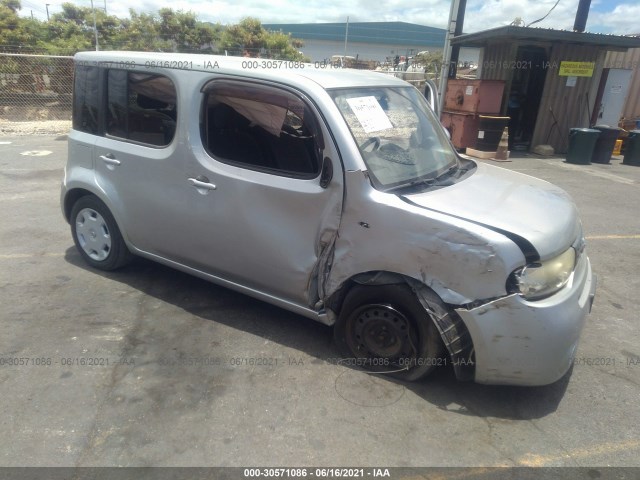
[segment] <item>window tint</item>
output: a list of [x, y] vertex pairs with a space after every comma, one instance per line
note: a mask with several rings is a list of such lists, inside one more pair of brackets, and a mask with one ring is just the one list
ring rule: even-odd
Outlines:
[[95, 134], [98, 130], [98, 85], [99, 71], [97, 67], [76, 66], [74, 80], [73, 120], [73, 129]]
[[106, 129], [108, 134], [114, 136], [152, 145], [165, 146], [171, 142], [175, 134], [177, 114], [176, 95], [175, 86], [169, 78], [160, 75], [140, 73], [121, 70], [109, 70], [107, 76], [107, 120]]
[[322, 139], [314, 116], [304, 101], [292, 93], [275, 88], [238, 82], [214, 81], [205, 87], [205, 93], [203, 123], [203, 142], [210, 154], [220, 160], [253, 169], [266, 171], [277, 174], [302, 178], [314, 178], [319, 173], [322, 144]]

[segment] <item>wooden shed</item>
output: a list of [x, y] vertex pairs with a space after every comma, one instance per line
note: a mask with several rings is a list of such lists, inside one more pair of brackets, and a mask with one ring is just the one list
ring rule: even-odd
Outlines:
[[540, 144], [550, 144], [557, 153], [565, 153], [568, 147], [569, 128], [591, 126], [607, 52], [626, 52], [629, 48], [640, 47], [640, 38], [623, 36], [574, 32], [540, 28], [505, 26], [452, 38], [451, 44], [463, 47], [481, 48], [477, 78], [492, 80], [502, 80], [506, 82], [500, 114], [510, 117], [510, 144], [513, 148], [526, 150]]

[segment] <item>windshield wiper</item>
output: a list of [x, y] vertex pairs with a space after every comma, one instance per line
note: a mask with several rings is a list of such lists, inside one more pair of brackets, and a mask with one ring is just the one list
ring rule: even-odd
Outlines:
[[460, 168], [456, 165], [454, 165], [448, 169], [444, 172], [436, 177], [423, 179], [418, 179], [411, 181], [398, 185], [391, 187], [385, 190], [386, 193], [390, 193], [395, 191], [409, 188], [417, 186], [425, 186], [429, 187], [442, 185], [440, 181], [456, 172]]
[[435, 182], [436, 182], [455, 173], [458, 169], [458, 165], [453, 165], [443, 173], [434, 178]]
[[395, 191], [409, 188], [414, 187], [419, 185], [430, 186], [434, 185], [436, 181], [436, 178], [429, 178], [425, 179], [420, 179], [401, 184], [385, 189], [385, 193], [390, 193]]

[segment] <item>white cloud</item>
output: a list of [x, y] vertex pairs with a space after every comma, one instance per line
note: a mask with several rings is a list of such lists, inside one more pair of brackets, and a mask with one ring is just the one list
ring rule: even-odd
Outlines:
[[630, 34], [640, 34], [640, 24], [637, 19], [640, 19], [640, 4], [620, 4], [614, 8], [612, 12], [598, 12], [592, 14], [595, 22], [612, 32], [629, 35]]
[[[118, 0], [106, 0], [108, 13], [127, 17], [130, 6], [139, 11], [154, 12], [164, 7], [194, 11], [201, 20], [224, 24], [235, 23], [247, 16], [257, 17], [264, 23], [305, 23], [344, 22], [348, 16], [351, 21], [401, 21], [446, 28], [450, 9], [450, 0], [377, 0], [374, 9], [370, 0], [359, 0], [348, 2], [341, 0], [307, 0], [303, 2], [291, 0], [273, 0], [269, 2], [253, 0], [151, 0], [143, 0], [133, 4]], [[464, 31], [471, 32], [508, 25], [518, 16], [528, 24], [544, 16], [553, 6], [556, 0], [468, 0]], [[637, 21], [640, 16], [640, 3], [620, 3], [621, 0], [593, 0], [586, 29], [591, 32], [628, 34], [640, 31]], [[572, 30], [578, 0], [561, 0], [553, 11], [543, 22], [535, 25], [540, 27]], [[35, 0], [23, 0], [22, 14], [26, 16], [33, 10], [35, 16], [42, 19], [46, 18], [45, 9]], [[50, 0], [49, 12], [54, 13], [60, 11], [63, 0]], [[90, 6], [90, 0], [74, 0], [77, 5]], [[93, 0], [97, 9], [104, 7], [104, 0]]]
[[465, 23], [465, 32], [472, 32], [507, 25], [517, 18], [521, 18], [527, 25], [543, 17], [549, 13], [548, 18], [534, 25], [540, 27], [572, 30], [577, 6], [579, 0], [563, 0], [550, 12], [557, 0], [545, 0], [541, 2], [534, 2], [527, 0], [490, 0], [486, 2], [480, 2], [474, 1], [471, 7], [472, 14], [468, 14]]

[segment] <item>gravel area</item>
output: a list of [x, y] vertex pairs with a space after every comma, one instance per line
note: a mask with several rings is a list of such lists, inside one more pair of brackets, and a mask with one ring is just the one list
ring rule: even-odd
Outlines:
[[71, 127], [71, 122], [63, 120], [50, 120], [34, 121], [14, 122], [0, 119], [0, 136], [42, 135], [60, 135], [67, 134]]

